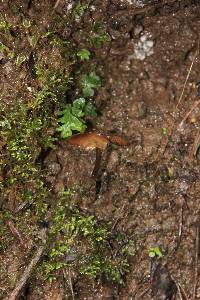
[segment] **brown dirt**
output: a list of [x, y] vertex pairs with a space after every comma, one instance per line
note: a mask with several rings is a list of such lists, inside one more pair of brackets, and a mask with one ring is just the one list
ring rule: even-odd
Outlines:
[[[45, 159], [45, 164], [51, 173], [46, 182], [51, 186], [56, 194], [64, 187], [68, 188], [76, 186], [76, 201], [82, 209], [94, 214], [98, 219], [115, 224], [114, 230], [124, 232], [132, 237], [136, 244], [136, 255], [131, 262], [131, 272], [127, 275], [125, 287], [114, 286], [107, 282], [100, 282], [94, 287], [86, 281], [79, 280], [73, 287], [77, 299], [152, 299], [149, 278], [149, 262], [148, 251], [150, 247], [161, 246], [165, 251], [165, 260], [174, 279], [191, 299], [194, 284], [196, 245], [196, 229], [199, 225], [199, 209], [200, 181], [199, 160], [195, 150], [199, 144], [198, 139], [200, 120], [200, 107], [195, 108], [182, 125], [181, 121], [197, 99], [194, 85], [199, 79], [199, 70], [200, 64], [198, 55], [194, 62], [183, 98], [178, 108], [176, 108], [190, 66], [198, 48], [198, 35], [200, 27], [200, 6], [197, 1], [167, 1], [170, 5], [160, 5], [155, 9], [145, 9], [141, 1], [134, 1], [132, 5], [125, 1], [101, 1], [95, 0], [93, 4], [95, 8], [93, 15], [86, 18], [83, 26], [87, 27], [91, 19], [104, 16], [106, 27], [113, 40], [107, 46], [94, 50], [98, 65], [98, 73], [102, 75], [104, 83], [95, 100], [99, 114], [96, 128], [101, 131], [121, 135], [127, 138], [129, 145], [124, 148], [110, 148], [103, 154], [102, 169], [97, 180], [91, 177], [95, 161], [95, 151], [86, 151], [62, 142]], [[27, 299], [62, 299], [62, 289], [56, 284], [49, 293], [49, 298], [32, 287]], [[72, 43], [84, 43], [80, 28], [71, 34]], [[200, 285], [198, 281], [196, 299], [200, 299]], [[15, 268], [21, 263], [18, 257], [11, 268]], [[146, 5], [158, 3], [160, 1], [143, 1]], [[57, 10], [61, 11], [64, 4], [61, 0]], [[36, 6], [33, 5], [31, 15], [36, 14]], [[163, 128], [167, 128], [168, 134], [163, 135]], [[41, 10], [46, 9], [38, 4]], [[42, 287], [43, 292], [48, 287]], [[145, 46], [149, 40], [149, 47]]]

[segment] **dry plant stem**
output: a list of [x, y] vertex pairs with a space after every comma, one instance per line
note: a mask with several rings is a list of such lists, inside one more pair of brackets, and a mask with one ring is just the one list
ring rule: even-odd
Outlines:
[[11, 220], [7, 221], [6, 223], [8, 226], [13, 235], [18, 239], [21, 245], [22, 246], [26, 248], [25, 242], [24, 241], [21, 235], [15, 225], [13, 221]]
[[71, 276], [71, 272], [72, 271], [68, 270], [69, 278], [69, 283], [72, 295], [72, 299], [75, 300], [73, 288]]
[[183, 300], [182, 293], [181, 292], [180, 287], [175, 281], [177, 288], [180, 299], [181, 300]]
[[[198, 47], [196, 52], [194, 56], [189, 69], [186, 77], [182, 91], [177, 104], [176, 106], [176, 110], [177, 110], [179, 105], [182, 100], [186, 86], [187, 83], [194, 64], [195, 60], [197, 57], [199, 53], [199, 40], [198, 42]], [[199, 102], [198, 101], [197, 105], [192, 107], [192, 108], [189, 112], [184, 118], [179, 125], [179, 126], [183, 124], [186, 119], [187, 119], [189, 115], [195, 107], [198, 106]], [[168, 144], [168, 136], [167, 139], [162, 148], [162, 154], [164, 154], [167, 146]], [[175, 122], [172, 126], [170, 131], [172, 135], [172, 133], [173, 131], [175, 126]]]
[[197, 50], [191, 63], [190, 67], [188, 71], [188, 73], [186, 77], [182, 91], [180, 97], [176, 106], [176, 110], [177, 109], [179, 105], [182, 100], [184, 94], [185, 88], [191, 72], [192, 68], [198, 53], [198, 50]]
[[58, 6], [60, 2], [60, 0], [57, 0], [54, 6], [54, 8], [55, 10]]
[[197, 137], [195, 137], [192, 149], [192, 154], [191, 152], [190, 160], [192, 160], [192, 158], [195, 158], [197, 154], [198, 149], [200, 144], [200, 133], [199, 128], [196, 136]]
[[[132, 282], [130, 285], [130, 287], [128, 291], [128, 296], [123, 300], [129, 300], [130, 298], [133, 299], [137, 299], [136, 297], [138, 293], [145, 284], [145, 282], [148, 276], [148, 272], [146, 272], [143, 277], [138, 283], [137, 287], [136, 288], [132, 286]], [[148, 285], [148, 289], [150, 289], [149, 283]], [[145, 291], [141, 292], [144, 293], [144, 292]]]
[[175, 282], [178, 292], [180, 300], [188, 300], [188, 298], [183, 289], [180, 285], [180, 284], [176, 282], [175, 278], [172, 276], [171, 277], [174, 282]]
[[186, 114], [182, 120], [179, 124], [178, 128], [179, 127], [180, 128], [187, 119], [194, 109], [200, 104], [200, 100], [199, 100], [195, 102], [191, 108]]
[[196, 230], [196, 239], [195, 256], [195, 268], [194, 281], [193, 292], [192, 296], [192, 300], [195, 300], [196, 298], [197, 285], [198, 277], [198, 265], [199, 249], [199, 236], [200, 230], [200, 226], [198, 223]]
[[150, 288], [149, 286], [148, 288], [147, 288], [136, 298], [134, 299], [139, 300], [144, 299], [142, 297], [149, 292]]
[[179, 283], [178, 285], [182, 295], [183, 296], [185, 297], [182, 299], [186, 300], [190, 300], [189, 299], [186, 294], [186, 293], [183, 288]]
[[179, 230], [177, 239], [176, 246], [175, 244], [173, 251], [172, 249], [172, 253], [176, 252], [178, 249], [180, 245], [182, 237], [183, 227], [183, 206], [182, 204], [181, 209], [180, 215]]
[[28, 266], [25, 270], [21, 278], [17, 284], [17, 285], [7, 300], [14, 300], [18, 299], [19, 296], [26, 284], [32, 273], [34, 268], [37, 264], [41, 257], [44, 251], [45, 247], [46, 246], [40, 246], [37, 251], [35, 255]]
[[122, 207], [121, 206], [119, 214], [113, 225], [111, 229], [111, 231], [112, 233], [115, 228], [117, 224], [120, 219], [121, 218], [123, 218], [119, 215], [123, 215], [122, 214], [124, 210], [125, 204], [125, 202]]
[[71, 272], [69, 268], [68, 270], [68, 276], [67, 275], [66, 270], [63, 270], [64, 276], [66, 279], [68, 277], [69, 287], [71, 291], [71, 295], [73, 300], [75, 300], [74, 292], [73, 287], [71, 276]]

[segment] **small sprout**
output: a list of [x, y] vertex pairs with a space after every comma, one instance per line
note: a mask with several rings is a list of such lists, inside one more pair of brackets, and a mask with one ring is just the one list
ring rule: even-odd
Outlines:
[[30, 19], [26, 18], [24, 18], [22, 23], [25, 28], [27, 29], [31, 27], [32, 23]]
[[102, 32], [102, 33], [96, 35], [90, 39], [91, 44], [97, 48], [98, 48], [102, 47], [105, 43], [112, 41], [111, 40], [110, 36], [106, 33]]
[[168, 133], [168, 129], [165, 127], [163, 127], [162, 130], [163, 135], [167, 135]]
[[93, 29], [91, 33], [90, 41], [91, 45], [97, 48], [99, 48], [103, 46], [106, 43], [111, 41], [111, 38], [109, 34], [103, 30], [101, 25], [97, 23], [95, 23]]
[[0, 43], [0, 52], [7, 51], [8, 53], [9, 49], [9, 48], [1, 42]]
[[95, 90], [97, 90], [101, 85], [101, 80], [99, 76], [93, 71], [88, 74], [83, 76], [82, 79], [83, 95], [86, 97], [92, 97], [94, 94]]
[[77, 56], [83, 61], [85, 60], [89, 60], [91, 54], [90, 51], [89, 51], [86, 49], [82, 49], [77, 52]]
[[15, 63], [16, 67], [20, 67], [22, 64], [22, 63], [26, 61], [26, 56], [23, 54], [19, 54], [16, 59]]
[[28, 36], [28, 40], [29, 44], [32, 48], [35, 48], [38, 42], [39, 38], [40, 37], [34, 36]]
[[151, 249], [150, 247], [149, 253], [149, 257], [152, 258], [159, 258], [163, 257], [163, 254], [160, 248], [158, 247], [152, 247]]
[[129, 242], [124, 246], [126, 247], [122, 248], [122, 252], [130, 256], [135, 256], [136, 252], [135, 242], [133, 240], [129, 240]]
[[79, 3], [80, 4], [75, 5], [77, 6], [75, 7], [73, 12], [75, 19], [77, 22], [80, 21], [80, 20], [84, 14], [87, 9], [88, 9], [89, 5], [87, 4], [88, 5], [83, 5]]
[[5, 32], [9, 32], [12, 27], [12, 25], [6, 20], [2, 14], [0, 14], [0, 30], [4, 30]]
[[168, 175], [171, 180], [174, 176], [174, 172], [173, 168], [168, 168]]

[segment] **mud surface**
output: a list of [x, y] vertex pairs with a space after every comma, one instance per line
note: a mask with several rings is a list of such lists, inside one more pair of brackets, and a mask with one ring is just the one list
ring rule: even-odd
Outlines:
[[[194, 283], [197, 284], [196, 299], [200, 299], [200, 283], [195, 281], [195, 271], [198, 265], [195, 259], [198, 254], [196, 243], [199, 224], [200, 192], [199, 149], [200, 141], [199, 137], [200, 113], [198, 104], [190, 113], [191, 109], [198, 99], [196, 84], [200, 80], [199, 70], [200, 66], [198, 48], [200, 21], [200, 4], [196, 1], [162, 1], [132, 1], [101, 1], [95, 0], [93, 14], [87, 15], [82, 26], [87, 27], [93, 18], [104, 19], [106, 29], [111, 37], [111, 42], [99, 49], [94, 49], [98, 66], [98, 72], [103, 78], [103, 85], [95, 99], [98, 112], [97, 122], [95, 126], [97, 130], [123, 136], [128, 140], [129, 145], [124, 148], [111, 146], [104, 152], [99, 173], [97, 179], [91, 176], [95, 162], [95, 151], [82, 150], [75, 146], [70, 146], [65, 142], [59, 142], [56, 149], [51, 151], [45, 158], [44, 165], [49, 172], [46, 182], [58, 196], [62, 188], [76, 188], [75, 201], [82, 210], [93, 214], [100, 220], [113, 223], [113, 231], [120, 231], [129, 235], [135, 242], [136, 254], [131, 261], [131, 270], [126, 279], [124, 288], [101, 280], [94, 287], [85, 280], [80, 280], [74, 284], [75, 299], [153, 299], [149, 280], [150, 262], [148, 251], [151, 247], [159, 246], [165, 251], [164, 260], [182, 294], [182, 299], [192, 299]], [[43, 293], [32, 286], [27, 299], [62, 299], [62, 288], [55, 285], [51, 292], [58, 296], [48, 296], [44, 291], [47, 287], [42, 288]], [[81, 28], [76, 28], [70, 35], [70, 42], [75, 43], [85, 43], [84, 38], [81, 34]], [[192, 69], [179, 105], [177, 106], [189, 70], [192, 63]], [[30, 12], [34, 15], [37, 7], [33, 2]], [[57, 9], [61, 12], [65, 5], [61, 0]], [[21, 262], [18, 256], [18, 260], [11, 268], [16, 268]], [[154, 299], [169, 299], [158, 295], [154, 295]], [[181, 299], [178, 293], [176, 299]]]

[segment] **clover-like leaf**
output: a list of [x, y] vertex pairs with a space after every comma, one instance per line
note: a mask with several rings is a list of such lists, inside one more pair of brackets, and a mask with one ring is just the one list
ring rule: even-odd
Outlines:
[[74, 130], [75, 131], [82, 133], [84, 132], [87, 127], [84, 118], [82, 117], [91, 115], [92, 116], [96, 116], [96, 111], [94, 106], [92, 103], [88, 102], [83, 98], [78, 98], [72, 103], [74, 104], [67, 104], [64, 110], [58, 114], [62, 116], [58, 119], [58, 122], [62, 124], [58, 127], [57, 131], [61, 132], [61, 137], [63, 138], [67, 138], [71, 136], [72, 136]]
[[91, 54], [90, 51], [89, 51], [86, 49], [82, 49], [77, 52], [77, 56], [83, 61], [85, 60], [89, 60]]
[[73, 115], [70, 109], [70, 106], [68, 106], [68, 109], [66, 109], [63, 111], [64, 113], [62, 117], [58, 120], [62, 124], [57, 130], [61, 132], [61, 137], [63, 138], [67, 138], [71, 136], [72, 135], [72, 131], [84, 132], [86, 128], [86, 125], [84, 120], [80, 119]]
[[82, 80], [83, 94], [86, 97], [92, 97], [94, 94], [95, 90], [99, 88], [101, 85], [101, 80], [99, 76], [93, 71], [88, 74], [83, 76]]

